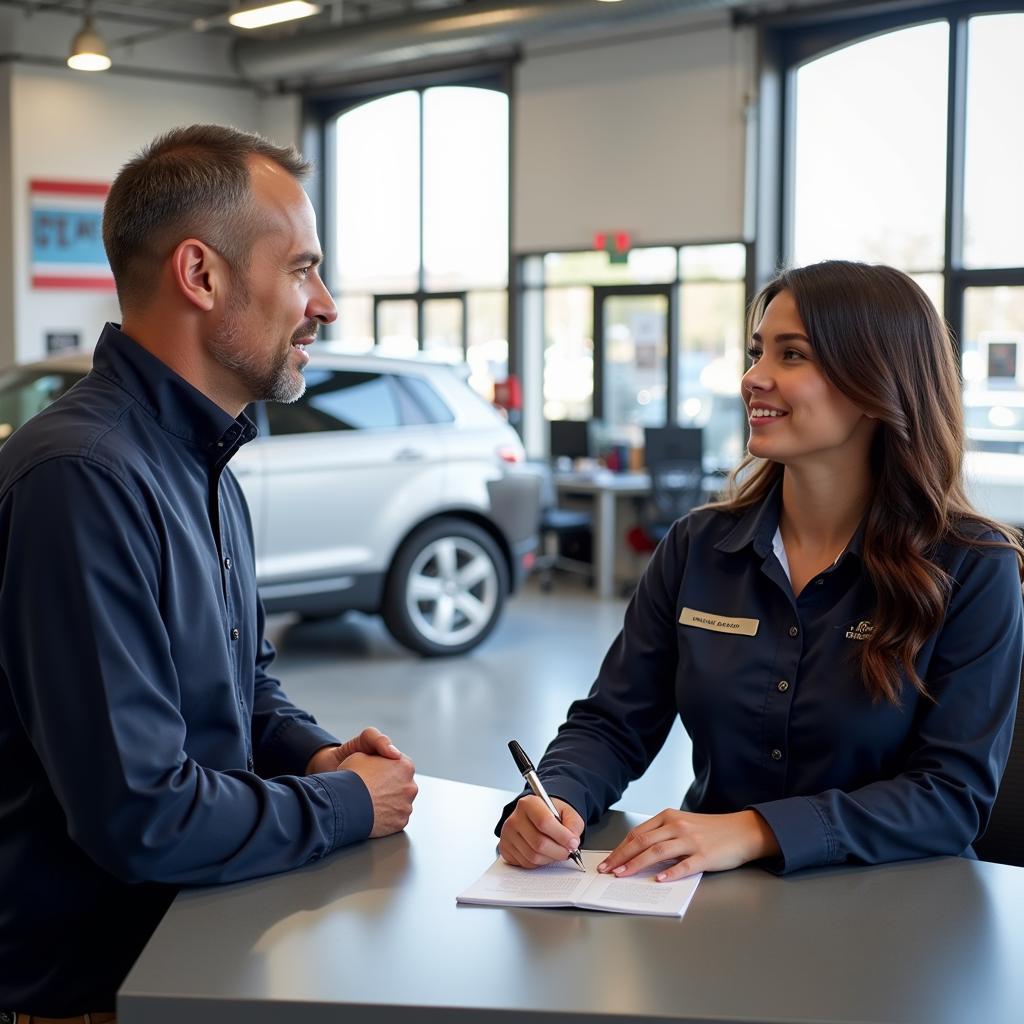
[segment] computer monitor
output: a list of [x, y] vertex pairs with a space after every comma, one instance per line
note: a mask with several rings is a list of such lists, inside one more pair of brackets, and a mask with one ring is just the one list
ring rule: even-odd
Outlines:
[[552, 459], [564, 457], [572, 459], [592, 457], [590, 425], [589, 421], [553, 420], [549, 424], [550, 431], [549, 440], [549, 452]]
[[653, 428], [649, 427], [644, 428], [645, 451], [645, 462], [648, 467], [665, 462], [692, 461], [700, 463], [703, 457], [703, 433], [701, 428], [670, 426]]

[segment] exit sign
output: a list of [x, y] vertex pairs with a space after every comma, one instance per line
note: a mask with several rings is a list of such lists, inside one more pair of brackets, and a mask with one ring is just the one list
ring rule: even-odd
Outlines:
[[631, 240], [629, 232], [622, 230], [602, 231], [594, 234], [594, 250], [608, 253], [610, 264], [624, 264], [628, 262]]

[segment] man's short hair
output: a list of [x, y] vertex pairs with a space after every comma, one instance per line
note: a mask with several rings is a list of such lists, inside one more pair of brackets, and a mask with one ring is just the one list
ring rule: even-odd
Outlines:
[[192, 236], [206, 242], [226, 260], [236, 278], [248, 268], [252, 245], [265, 226], [250, 202], [249, 156], [262, 156], [274, 161], [300, 181], [311, 168], [294, 147], [278, 147], [259, 135], [224, 126], [200, 124], [172, 129], [154, 140], [122, 168], [108, 193], [103, 216], [103, 240], [122, 309], [144, 307], [156, 284], [162, 264], [181, 240]]

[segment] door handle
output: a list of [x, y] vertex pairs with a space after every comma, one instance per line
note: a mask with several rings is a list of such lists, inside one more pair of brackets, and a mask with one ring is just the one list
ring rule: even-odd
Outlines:
[[403, 448], [394, 455], [394, 461], [407, 462], [418, 461], [424, 459], [424, 454], [422, 450], [411, 448]]

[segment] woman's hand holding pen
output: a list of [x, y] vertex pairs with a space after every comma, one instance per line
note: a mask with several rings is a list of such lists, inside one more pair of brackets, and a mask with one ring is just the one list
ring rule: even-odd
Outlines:
[[631, 831], [598, 868], [600, 872], [626, 877], [662, 861], [676, 861], [656, 876], [658, 881], [669, 881], [700, 872], [732, 869], [748, 862], [781, 853], [774, 834], [763, 818], [754, 810], [722, 814], [703, 814], [667, 809]]
[[561, 816], [561, 823], [554, 817], [539, 797], [528, 794], [519, 800], [515, 809], [502, 826], [498, 852], [507, 863], [520, 867], [532, 868], [566, 860], [571, 851], [578, 848], [585, 825], [584, 821], [571, 805], [553, 796], [552, 801]]

